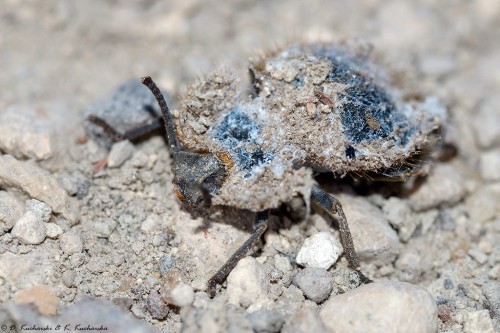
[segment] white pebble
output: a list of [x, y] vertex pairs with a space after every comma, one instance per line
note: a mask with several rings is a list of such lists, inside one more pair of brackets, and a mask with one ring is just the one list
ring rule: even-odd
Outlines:
[[268, 305], [270, 301], [266, 293], [267, 289], [268, 280], [262, 265], [257, 262], [254, 257], [246, 257], [241, 259], [229, 275], [227, 279], [227, 285], [228, 303], [237, 306], [241, 306], [248, 309], [249, 312], [255, 311], [259, 310]]
[[65, 232], [60, 238], [60, 246], [62, 251], [66, 254], [70, 255], [76, 253], [80, 253], [83, 249], [83, 242], [80, 236], [72, 232]]
[[115, 168], [119, 167], [133, 155], [135, 148], [131, 142], [127, 140], [123, 140], [114, 144], [113, 145], [110, 152], [108, 157], [108, 161], [107, 165], [111, 168]]
[[39, 244], [43, 242], [46, 237], [46, 223], [50, 218], [52, 210], [46, 203], [33, 199], [26, 202], [26, 213], [17, 221], [12, 230], [12, 235], [27, 244]]
[[46, 226], [46, 236], [53, 239], [57, 238], [61, 235], [63, 231], [61, 227], [58, 225], [54, 223], [47, 223]]
[[484, 180], [496, 181], [500, 180], [500, 149], [490, 151], [486, 152], [481, 155], [479, 164], [480, 174]]
[[326, 269], [330, 268], [338, 259], [338, 257], [342, 254], [343, 250], [342, 246], [333, 235], [327, 232], [320, 232], [306, 239], [298, 253], [296, 259], [297, 263], [303, 266], [310, 267], [318, 267]]
[[438, 326], [436, 305], [432, 296], [425, 288], [401, 282], [391, 281], [384, 281], [365, 285], [344, 294], [339, 295], [325, 302], [320, 312], [320, 316], [327, 327], [333, 332], [375, 332], [394, 333], [398, 332], [413, 333], [432, 333], [437, 332]]
[[194, 300], [194, 292], [193, 288], [189, 285], [181, 283], [171, 289], [166, 293], [166, 297], [162, 297], [167, 303], [172, 304], [176, 306], [181, 307], [187, 306], [192, 304]]

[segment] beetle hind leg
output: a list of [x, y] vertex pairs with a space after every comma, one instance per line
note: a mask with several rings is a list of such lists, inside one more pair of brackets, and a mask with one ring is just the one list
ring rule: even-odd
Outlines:
[[361, 282], [365, 284], [373, 282], [373, 281], [365, 276], [361, 271], [358, 257], [355, 250], [350, 230], [344, 213], [340, 201], [317, 186], [313, 186], [311, 193], [311, 201], [318, 206], [331, 217], [336, 217], [338, 221], [342, 245], [350, 268], [354, 269], [358, 275]]

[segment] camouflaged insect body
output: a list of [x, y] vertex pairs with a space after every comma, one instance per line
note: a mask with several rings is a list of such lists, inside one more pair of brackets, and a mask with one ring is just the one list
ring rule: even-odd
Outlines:
[[435, 105], [404, 102], [397, 98], [396, 91], [387, 87], [377, 75], [373, 65], [344, 48], [318, 44], [293, 46], [252, 63], [251, 70], [255, 79], [256, 96], [248, 101], [240, 97], [235, 80], [228, 72], [220, 71], [190, 87], [182, 100], [180, 109], [174, 113], [177, 133], [181, 142], [188, 148], [198, 151], [229, 155], [231, 162], [227, 167], [227, 178], [213, 198], [213, 203], [233, 206], [256, 211], [277, 206], [298, 194], [308, 199], [313, 182], [311, 168], [332, 171], [341, 175], [351, 172], [364, 173], [377, 171], [392, 176], [398, 168], [432, 142], [432, 133], [439, 125], [438, 115], [443, 110]]

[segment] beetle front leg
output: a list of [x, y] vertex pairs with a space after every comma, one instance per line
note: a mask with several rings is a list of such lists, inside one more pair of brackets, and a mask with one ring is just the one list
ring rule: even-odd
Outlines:
[[355, 250], [350, 230], [344, 213], [341, 204], [338, 199], [329, 194], [317, 186], [313, 186], [311, 193], [311, 201], [322, 209], [331, 217], [336, 216], [339, 224], [339, 230], [343, 248], [350, 267], [356, 271], [359, 276], [362, 283], [371, 283], [373, 281], [366, 277], [360, 270], [359, 260]]
[[250, 237], [243, 245], [239, 247], [236, 251], [218, 271], [209, 279], [208, 283], [208, 287], [207, 291], [212, 299], [215, 295], [215, 291], [216, 285], [222, 283], [237, 264], [249, 251], [256, 243], [262, 236], [268, 228], [269, 218], [269, 210], [265, 210], [257, 213], [253, 224], [254, 233]]

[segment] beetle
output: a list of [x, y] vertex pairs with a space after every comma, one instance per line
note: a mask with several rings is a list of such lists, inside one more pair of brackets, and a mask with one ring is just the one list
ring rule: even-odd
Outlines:
[[[264, 234], [268, 227], [270, 210], [298, 195], [338, 221], [341, 240], [349, 266], [357, 273], [363, 283], [372, 282], [362, 273], [347, 221], [339, 200], [319, 187], [314, 181], [312, 172], [329, 170], [341, 176], [351, 173], [370, 175], [381, 175], [385, 178], [403, 180], [421, 171], [423, 151], [439, 139], [440, 111], [423, 103], [407, 102], [398, 97], [397, 90], [387, 85], [375, 66], [362, 55], [342, 45], [312, 43], [294, 45], [252, 61], [249, 69], [253, 92], [250, 98], [245, 98], [238, 90], [235, 77], [223, 70], [215, 73], [192, 85], [181, 99], [181, 105], [175, 116], [171, 113], [162, 93], [150, 76], [143, 77], [141, 81], [151, 92], [160, 107], [169, 149], [172, 156], [175, 192], [183, 206], [224, 205], [256, 211], [252, 234], [208, 281], [208, 292], [213, 297], [216, 288]], [[113, 139], [133, 139], [137, 133], [145, 133], [138, 129], [121, 134], [101, 118], [91, 115], [88, 120], [102, 128]]]

